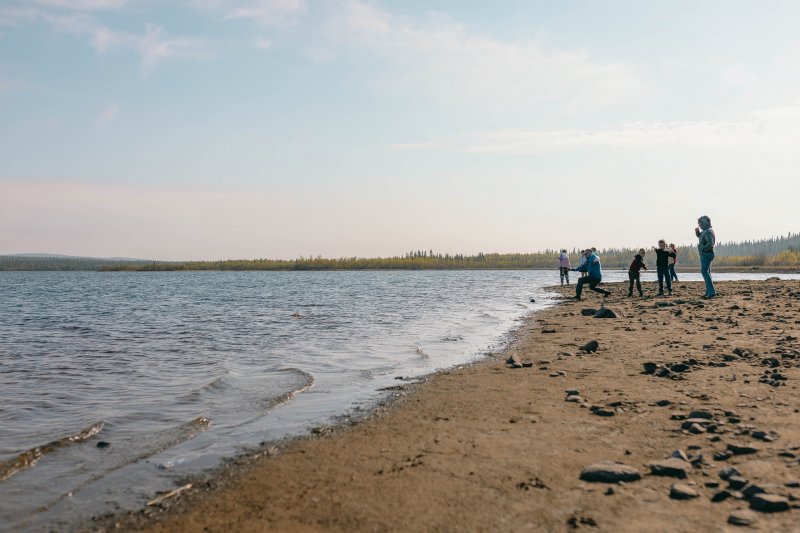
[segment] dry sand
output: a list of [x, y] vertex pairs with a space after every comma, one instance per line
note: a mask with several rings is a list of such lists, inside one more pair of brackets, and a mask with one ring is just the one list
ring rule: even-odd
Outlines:
[[[107, 527], [161, 531], [459, 531], [725, 531], [741, 529], [728, 523], [731, 513], [761, 506], [787, 510], [775, 512], [747, 511], [760, 531], [800, 531], [800, 392], [800, 281], [719, 282], [719, 298], [702, 301], [700, 283], [677, 283], [674, 297], [626, 298], [626, 287], [609, 285], [615, 292], [607, 301], [590, 292], [582, 302], [566, 301], [528, 320], [508, 352], [480, 363], [432, 376], [424, 385], [413, 386], [387, 411], [354, 426], [271, 450], [205, 487], [192, 489], [144, 512], [99, 523]], [[642, 479], [621, 483], [586, 482], [579, 478], [584, 467], [602, 461], [622, 462], [640, 473]], [[679, 449], [686, 455], [667, 471], [686, 474], [686, 479], [652, 475], [649, 463], [668, 458]], [[581, 310], [604, 305], [619, 316], [605, 319], [582, 316]], [[674, 483], [684, 483], [699, 496], [682, 500], [669, 497]], [[753, 454], [727, 456], [728, 445], [754, 447]], [[733, 465], [740, 473], [731, 486], [719, 474]], [[510, 354], [534, 366], [515, 369], [505, 363]], [[579, 348], [593, 339], [600, 343], [596, 353], [582, 353]], [[568, 389], [579, 389], [579, 401], [566, 401]], [[729, 496], [716, 504], [710, 498], [726, 488]], [[645, 363], [655, 363], [655, 374], [644, 374]], [[706, 419], [686, 423], [691, 412]], [[780, 496], [763, 498], [758, 491]]]

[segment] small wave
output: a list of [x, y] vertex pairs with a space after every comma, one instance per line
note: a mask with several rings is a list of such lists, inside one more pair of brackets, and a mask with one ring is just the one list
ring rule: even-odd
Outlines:
[[4, 481], [13, 475], [22, 470], [33, 467], [45, 454], [50, 453], [70, 444], [82, 442], [99, 433], [103, 426], [103, 422], [97, 422], [84, 428], [77, 433], [57, 440], [52, 441], [44, 445], [32, 448], [18, 455], [17, 457], [0, 464], [0, 481]]
[[463, 336], [461, 335], [450, 335], [443, 337], [442, 341], [449, 342], [456, 342], [464, 340]]
[[300, 369], [294, 368], [286, 368], [281, 370], [281, 372], [289, 372], [298, 374], [305, 379], [303, 382], [291, 390], [275, 398], [273, 402], [271, 402], [270, 410], [274, 408], [287, 403], [298, 394], [307, 390], [314, 386], [316, 381], [313, 375]]
[[219, 376], [205, 385], [182, 396], [181, 400], [190, 402], [197, 401], [204, 393], [222, 390], [229, 388], [230, 386], [224, 376]]
[[429, 358], [430, 356], [420, 347], [416, 347], [416, 352], [420, 357], [425, 358]]

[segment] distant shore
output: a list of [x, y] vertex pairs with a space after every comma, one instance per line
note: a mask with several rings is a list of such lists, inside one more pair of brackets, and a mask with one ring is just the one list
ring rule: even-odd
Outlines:
[[[673, 298], [627, 298], [622, 284], [607, 284], [615, 293], [605, 302], [591, 294], [582, 302], [566, 301], [524, 322], [508, 351], [482, 362], [434, 375], [423, 385], [398, 385], [394, 407], [356, 425], [320, 432], [321, 436], [270, 447], [221, 474], [137, 513], [101, 519], [91, 526], [151, 531], [561, 531], [596, 526], [605, 531], [726, 531], [730, 520], [752, 520], [765, 531], [790, 531], [797, 525], [800, 493], [800, 367], [800, 281], [765, 281], [718, 282], [719, 298], [701, 301], [702, 284], [677, 282]], [[622, 484], [580, 480], [582, 470], [601, 461], [621, 462], [642, 477]], [[603, 305], [617, 313], [617, 318], [601, 319], [583, 315], [581, 311]], [[509, 368], [508, 358], [533, 365], [529, 368]], [[589, 340], [598, 342], [597, 351], [580, 350]]]

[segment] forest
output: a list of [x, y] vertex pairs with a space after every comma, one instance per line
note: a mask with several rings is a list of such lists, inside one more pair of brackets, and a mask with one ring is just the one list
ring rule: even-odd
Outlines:
[[[480, 253], [473, 255], [438, 253], [433, 250], [414, 250], [398, 256], [369, 258], [353, 257], [332, 258], [314, 257], [302, 257], [295, 259], [245, 259], [210, 261], [173, 261], [169, 262], [133, 259], [106, 259], [60, 256], [0, 255], [0, 270], [107, 271], [179, 271], [218, 270], [235, 271], [258, 270], [403, 270], [510, 269], [540, 269], [555, 268], [558, 250], [548, 250], [528, 253]], [[790, 233], [785, 236], [753, 241], [722, 243], [716, 246], [714, 268], [749, 269], [787, 269], [800, 268], [800, 233]], [[624, 269], [629, 265], [638, 248], [606, 248], [598, 250], [604, 269]], [[678, 267], [699, 268], [699, 256], [695, 245], [684, 245], [678, 249]], [[568, 249], [573, 266], [578, 263], [579, 249]], [[651, 252], [644, 257], [648, 267], [654, 267], [655, 254]]]

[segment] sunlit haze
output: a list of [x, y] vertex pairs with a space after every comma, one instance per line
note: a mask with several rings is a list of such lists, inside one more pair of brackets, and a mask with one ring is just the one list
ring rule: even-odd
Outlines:
[[800, 196], [800, 3], [737, 1], [610, 2], [289, 0], [0, 0], [0, 254], [25, 252], [166, 259], [276, 258], [401, 255], [412, 248], [452, 253], [523, 252], [565, 247], [653, 246], [660, 239], [692, 244], [697, 217], [709, 214], [720, 242], [770, 237], [800, 230], [797, 201]]

